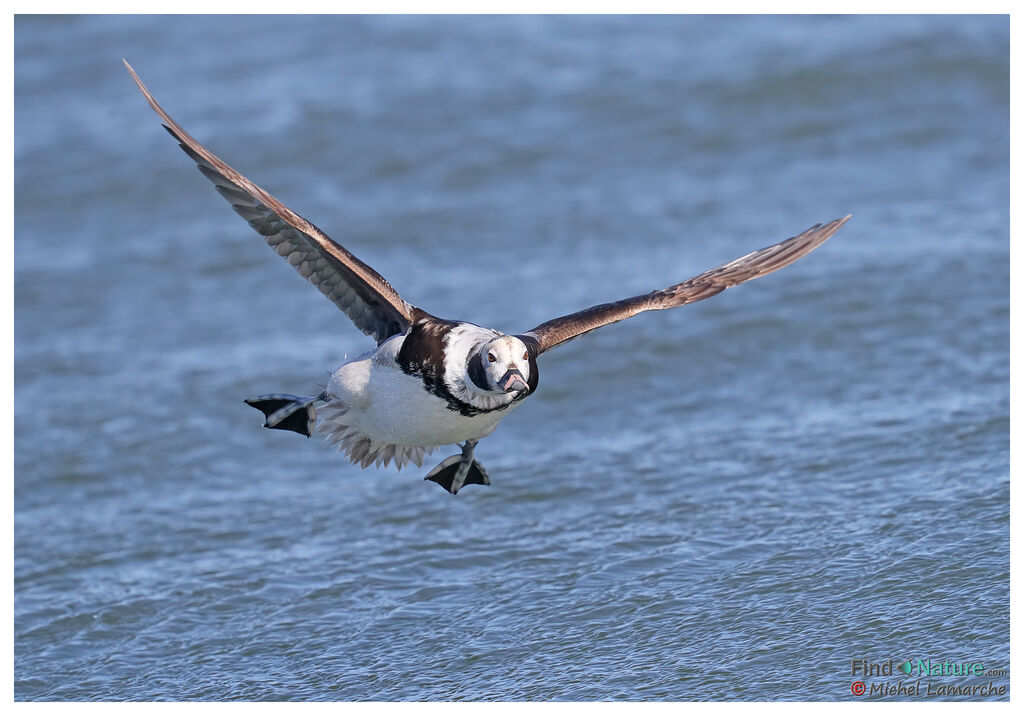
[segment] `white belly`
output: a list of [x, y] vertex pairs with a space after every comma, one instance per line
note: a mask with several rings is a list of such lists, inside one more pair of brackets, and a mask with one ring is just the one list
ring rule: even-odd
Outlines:
[[422, 379], [402, 373], [391, 357], [396, 347], [385, 344], [376, 351], [359, 357], [341, 366], [332, 376], [327, 388], [330, 403], [319, 411], [322, 418], [319, 430], [346, 452], [351, 460], [366, 466], [374, 462], [385, 467], [392, 458], [400, 468], [408, 461], [421, 466], [424, 456], [437, 447], [482, 438], [492, 433], [503, 418], [516, 406], [468, 417], [450, 409], [446, 401], [426, 391]]
[[420, 378], [406, 375], [397, 368], [381, 364], [371, 359], [365, 359], [343, 365], [334, 373], [327, 391], [347, 407], [355, 426], [375, 441], [406, 446], [437, 446], [451, 444], [469, 439], [478, 439], [490, 434], [508, 411], [496, 411], [474, 416], [465, 416], [448, 408], [444, 400], [428, 392]]

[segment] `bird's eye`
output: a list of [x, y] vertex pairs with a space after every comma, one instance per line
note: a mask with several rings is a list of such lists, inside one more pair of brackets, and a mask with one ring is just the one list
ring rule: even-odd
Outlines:
[[496, 361], [496, 359], [493, 353], [488, 353], [488, 361], [492, 363]]
[[526, 361], [528, 360], [528, 353], [526, 352], [524, 352], [523, 356], [523, 360]]

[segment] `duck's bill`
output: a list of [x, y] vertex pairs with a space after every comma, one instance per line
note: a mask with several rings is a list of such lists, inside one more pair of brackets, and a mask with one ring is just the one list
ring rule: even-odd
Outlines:
[[516, 369], [510, 369], [501, 379], [500, 384], [503, 390], [507, 393], [517, 392], [528, 388], [526, 381], [520, 371]]

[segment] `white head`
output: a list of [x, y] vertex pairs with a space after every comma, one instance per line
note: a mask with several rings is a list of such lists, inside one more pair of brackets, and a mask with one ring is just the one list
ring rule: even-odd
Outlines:
[[526, 345], [516, 337], [501, 335], [480, 345], [479, 349], [470, 355], [467, 369], [472, 384], [481, 391], [493, 394], [512, 394], [527, 390], [531, 374], [529, 356]]

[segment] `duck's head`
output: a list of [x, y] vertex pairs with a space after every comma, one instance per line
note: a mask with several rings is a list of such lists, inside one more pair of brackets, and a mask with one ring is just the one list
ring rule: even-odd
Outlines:
[[527, 346], [519, 339], [513, 336], [502, 335], [480, 345], [479, 349], [470, 356], [468, 368], [469, 377], [476, 388], [489, 393], [511, 394], [529, 390], [531, 368]]

